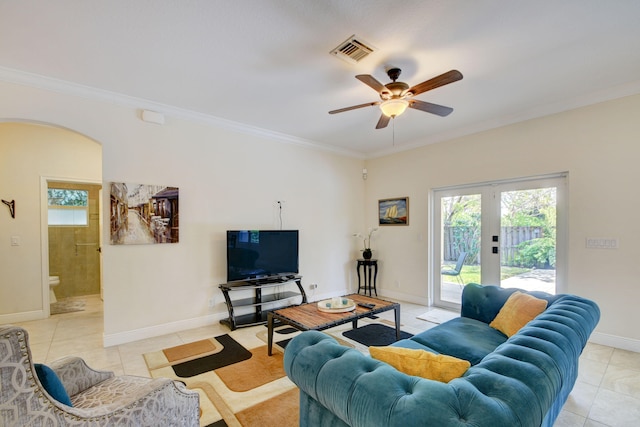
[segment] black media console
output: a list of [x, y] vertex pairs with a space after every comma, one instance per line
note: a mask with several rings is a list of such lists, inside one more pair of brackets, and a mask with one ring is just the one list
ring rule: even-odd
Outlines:
[[[301, 297], [300, 304], [307, 303], [307, 298], [301, 283], [302, 276], [296, 275], [279, 275], [261, 278], [230, 282], [219, 285], [225, 299], [229, 314], [229, 318], [223, 319], [219, 322], [226, 325], [232, 330], [243, 327], [266, 324], [268, 310], [263, 310], [263, 305], [274, 304], [271, 310], [286, 307], [282, 303], [292, 298]], [[263, 290], [284, 286], [294, 283], [297, 287], [299, 292], [290, 290], [286, 291], [274, 289], [272, 293], [263, 293]], [[236, 299], [232, 299], [232, 294], [253, 290], [253, 296]], [[238, 309], [254, 307], [253, 312], [237, 314]]]

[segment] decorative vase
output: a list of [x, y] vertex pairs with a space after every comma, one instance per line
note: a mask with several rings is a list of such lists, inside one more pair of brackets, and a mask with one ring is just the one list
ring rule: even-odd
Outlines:
[[363, 252], [363, 258], [367, 260], [371, 259], [372, 257], [372, 253], [371, 249], [364, 249]]

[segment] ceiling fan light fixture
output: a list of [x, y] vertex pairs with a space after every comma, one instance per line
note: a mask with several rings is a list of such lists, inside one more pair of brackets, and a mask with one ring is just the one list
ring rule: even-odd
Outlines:
[[394, 118], [402, 114], [407, 108], [409, 104], [408, 100], [403, 99], [399, 99], [390, 99], [385, 101], [380, 104], [380, 108], [383, 114], [388, 117]]

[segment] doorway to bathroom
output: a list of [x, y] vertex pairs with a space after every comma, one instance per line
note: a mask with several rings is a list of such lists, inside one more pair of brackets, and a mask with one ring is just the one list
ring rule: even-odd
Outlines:
[[84, 310], [85, 297], [101, 295], [101, 190], [102, 186], [97, 183], [47, 180], [47, 192], [48, 256], [50, 287], [50, 314], [58, 314]]

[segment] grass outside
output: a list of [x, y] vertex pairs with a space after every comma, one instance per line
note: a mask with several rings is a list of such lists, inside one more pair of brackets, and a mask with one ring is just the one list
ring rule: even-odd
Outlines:
[[[464, 265], [461, 272], [461, 277], [464, 283], [481, 283], [480, 266], [478, 265]], [[501, 266], [501, 280], [531, 271], [532, 269], [528, 268]], [[447, 263], [444, 264], [452, 268], [456, 265]]]

